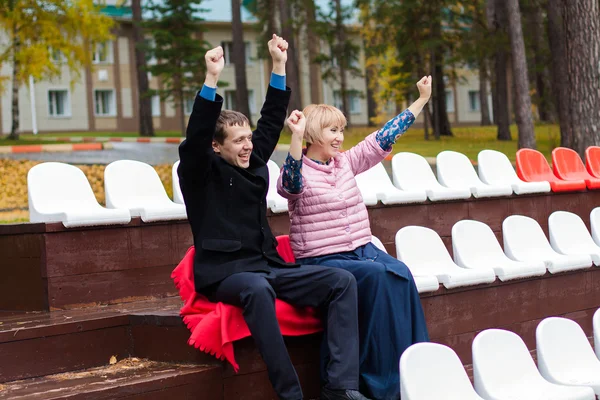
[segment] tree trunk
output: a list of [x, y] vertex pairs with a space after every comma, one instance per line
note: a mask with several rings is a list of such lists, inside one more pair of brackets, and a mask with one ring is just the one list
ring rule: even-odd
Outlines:
[[550, 66], [552, 81], [552, 90], [557, 112], [561, 135], [561, 141], [560, 146], [572, 148], [572, 130], [571, 117], [569, 113], [568, 97], [569, 95], [569, 79], [566, 79], [567, 62], [566, 57], [566, 46], [562, 10], [563, 0], [549, 0], [547, 9], [548, 19], [548, 35], [550, 46], [551, 59]]
[[232, 33], [233, 39], [232, 46], [231, 59], [234, 64], [236, 88], [235, 92], [236, 100], [236, 109], [247, 117], [252, 127], [252, 120], [249, 105], [249, 99], [246, 75], [246, 60], [242, 21], [241, 20], [241, 4], [240, 0], [231, 0], [232, 14]]
[[566, 51], [566, 73], [565, 77], [569, 82], [569, 94], [567, 98], [573, 133], [572, 148], [584, 158], [586, 147], [600, 144], [600, 36], [599, 7], [597, 0], [570, 0], [563, 2]]
[[547, 61], [542, 53], [544, 48], [544, 24], [541, 5], [534, 1], [533, 6], [528, 8], [529, 19], [532, 37], [533, 66], [536, 91], [537, 96], [535, 97], [539, 115], [540, 121], [549, 121], [551, 118], [550, 103], [548, 96], [545, 79]]
[[366, 81], [367, 113], [368, 118], [367, 125], [371, 127], [377, 125], [372, 121], [376, 117], [377, 111], [377, 103], [375, 97], [376, 73], [376, 67], [372, 65], [366, 67], [366, 71], [365, 77]]
[[131, 6], [132, 10], [133, 26], [133, 36], [135, 44], [135, 57], [139, 98], [139, 132], [141, 136], [155, 136], [153, 125], [151, 99], [148, 95], [149, 89], [148, 75], [146, 69], [146, 58], [144, 50], [140, 45], [144, 41], [144, 37], [141, 25], [142, 21], [141, 0], [132, 0]]
[[320, 54], [320, 40], [316, 34], [314, 27], [316, 20], [316, 9], [314, 0], [304, 0], [304, 2], [306, 13], [306, 23], [307, 44], [309, 68], [310, 94], [311, 103], [315, 104], [322, 103], [321, 89], [322, 81], [320, 65], [315, 60], [318, 54]]
[[[14, 39], [13, 46], [13, 60], [12, 83], [12, 93], [11, 104], [12, 122], [11, 131], [7, 139], [18, 140], [20, 135], [19, 128], [19, 98], [18, 94], [19, 90], [19, 82], [18, 78], [20, 73], [20, 65], [17, 59], [16, 55], [20, 50], [20, 40], [17, 34], [17, 29], [16, 22], [13, 22], [13, 35]], [[11, 1], [11, 10], [13, 5]]]
[[492, 125], [490, 118], [489, 110], [488, 97], [488, 82], [487, 63], [485, 59], [481, 58], [479, 62], [479, 80], [480, 88], [479, 92], [480, 102], [481, 122], [481, 126], [487, 126]]
[[186, 135], [185, 114], [184, 99], [184, 92], [181, 86], [181, 79], [175, 79], [179, 82], [177, 85], [175, 90], [176, 94], [175, 98], [178, 103], [180, 103], [175, 105], [179, 111], [180, 125], [181, 134], [184, 138]]
[[531, 108], [531, 98], [529, 92], [529, 83], [526, 56], [522, 28], [521, 15], [518, 0], [506, 0], [509, 31], [512, 53], [512, 66], [515, 90], [515, 114], [519, 133], [518, 148], [536, 148], [536, 141]]
[[288, 109], [293, 110], [302, 110], [302, 104], [300, 86], [298, 67], [298, 60], [296, 48], [295, 37], [296, 36], [293, 27], [293, 21], [291, 17], [291, 8], [289, 0], [279, 0], [281, 23], [282, 27], [283, 37], [288, 43], [287, 55], [288, 55], [286, 66], [286, 83], [292, 89], [291, 97]]
[[[508, 141], [512, 140], [510, 129], [510, 122], [508, 106], [508, 85], [506, 72], [508, 67], [508, 57], [507, 52], [503, 46], [499, 44], [494, 55], [494, 62], [493, 97], [493, 117], [494, 121], [497, 126], [497, 140], [504, 141]], [[487, 0], [486, 9], [489, 29], [498, 39], [505, 35], [505, 29], [506, 24], [504, 0]]]
[[347, 60], [344, 54], [344, 48], [346, 39], [345, 34], [345, 29], [343, 21], [341, 0], [335, 0], [336, 15], [335, 19], [337, 44], [336, 43], [335, 56], [338, 63], [340, 78], [340, 93], [342, 105], [342, 112], [346, 117], [348, 125], [351, 125], [348, 103], [348, 88], [346, 72], [347, 68], [346, 64]]

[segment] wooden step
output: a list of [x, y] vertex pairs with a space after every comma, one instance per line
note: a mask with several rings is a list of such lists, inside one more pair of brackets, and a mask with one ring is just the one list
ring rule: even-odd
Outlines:
[[140, 400], [145, 399], [159, 400], [164, 399], [223, 399], [223, 392], [220, 367], [186, 364], [164, 363], [135, 358], [127, 358], [113, 365], [74, 372], [57, 374], [11, 382], [0, 386], [0, 399], [23, 400], [43, 399], [52, 400], [67, 400], [132, 399]]
[[62, 311], [25, 313], [0, 316], [0, 383], [5, 382], [100, 366], [108, 363], [111, 356], [115, 356], [119, 359], [129, 356], [133, 351], [131, 333], [130, 316], [136, 312], [168, 314], [177, 319], [181, 302], [177, 299], [158, 300], [84, 309]]

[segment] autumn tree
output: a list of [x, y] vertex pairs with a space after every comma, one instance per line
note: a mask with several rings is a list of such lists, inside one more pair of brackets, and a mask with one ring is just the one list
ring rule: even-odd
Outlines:
[[19, 139], [19, 111], [18, 92], [20, 87], [28, 81], [30, 76], [37, 80], [50, 79], [61, 75], [63, 65], [67, 66], [71, 73], [73, 84], [80, 79], [83, 68], [92, 64], [92, 50], [96, 44], [112, 39], [111, 30], [114, 21], [107, 16], [101, 14], [98, 6], [91, 0], [0, 0], [0, 27], [7, 37], [7, 45], [0, 50], [0, 64], [10, 63], [12, 67], [12, 90], [11, 103], [12, 123], [9, 139]]
[[506, 0], [506, 4], [510, 39], [512, 52], [512, 65], [515, 93], [515, 108], [516, 120], [519, 133], [518, 148], [536, 148], [536, 141], [533, 123], [531, 97], [529, 93], [529, 82], [526, 55], [522, 29], [521, 14], [518, 0]]
[[146, 9], [151, 13], [152, 18], [144, 22], [144, 26], [153, 42], [145, 48], [149, 55], [156, 59], [156, 63], [148, 66], [148, 70], [162, 82], [162, 88], [150, 92], [160, 95], [162, 101], [173, 101], [176, 106], [180, 121], [181, 135], [185, 136], [185, 105], [186, 98], [193, 96], [197, 88], [201, 86], [205, 70], [204, 56], [209, 47], [207, 42], [199, 37], [202, 31], [200, 13], [204, 10], [200, 8], [201, 0], [161, 0], [163, 1], [150, 3]]
[[[597, 0], [549, 0], [549, 18], [551, 26], [550, 30], [557, 30], [550, 35], [553, 42], [553, 51], [557, 48], [557, 56], [553, 55], [553, 61], [563, 63], [562, 87], [557, 92], [566, 96], [558, 103], [561, 131], [561, 136], [565, 136], [569, 145], [583, 157], [587, 147], [593, 145], [600, 145], [600, 71], [598, 67], [600, 63], [600, 22], [598, 17], [600, 12]], [[565, 116], [569, 121], [564, 122]]]

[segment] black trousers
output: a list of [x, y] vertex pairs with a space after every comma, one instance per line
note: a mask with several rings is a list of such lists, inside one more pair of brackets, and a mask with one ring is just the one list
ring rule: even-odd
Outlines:
[[358, 389], [359, 363], [359, 349], [357, 311], [357, 296], [356, 281], [352, 274], [342, 269], [308, 265], [304, 265], [297, 268], [271, 268], [271, 272], [243, 272], [232, 275], [221, 282], [206, 295], [212, 302], [222, 302], [243, 308], [243, 315], [260, 353], [267, 367], [269, 378], [279, 398], [285, 400], [298, 400], [303, 398], [302, 392], [298, 377], [290, 359], [280, 331], [275, 312], [275, 297], [294, 305], [319, 308], [326, 315], [324, 343], [328, 351], [328, 361], [324, 373], [328, 377], [327, 386], [333, 389]]

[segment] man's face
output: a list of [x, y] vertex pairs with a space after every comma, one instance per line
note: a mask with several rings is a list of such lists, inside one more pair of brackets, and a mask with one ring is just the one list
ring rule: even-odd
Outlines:
[[222, 145], [213, 139], [213, 150], [225, 160], [232, 165], [242, 168], [248, 168], [251, 153], [253, 149], [252, 136], [252, 132], [250, 128], [246, 123], [242, 126], [231, 126], [225, 128], [225, 138]]

